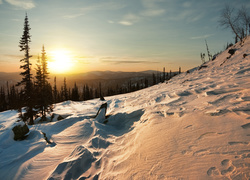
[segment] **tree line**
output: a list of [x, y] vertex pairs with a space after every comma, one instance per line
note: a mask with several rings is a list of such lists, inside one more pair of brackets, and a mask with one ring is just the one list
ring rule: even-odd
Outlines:
[[[48, 81], [44, 81], [45, 78], [42, 74], [42, 68], [41, 61], [45, 56], [45, 51], [43, 46], [42, 54], [41, 59], [38, 55], [37, 67], [36, 70], [36, 75], [33, 82], [35, 94], [33, 100], [35, 103], [35, 109], [40, 109], [40, 115], [36, 113], [36, 117], [41, 116], [45, 121], [46, 113], [51, 112], [53, 108], [52, 104], [58, 103], [69, 100], [76, 101], [84, 101], [92, 99], [106, 96], [110, 96], [132, 92], [149, 87], [156, 84], [161, 83], [170, 79], [181, 72], [181, 67], [178, 72], [173, 72], [170, 70], [169, 72], [165, 72], [165, 67], [162, 72], [156, 72], [149, 76], [141, 77], [137, 80], [133, 80], [129, 79], [122, 84], [117, 84], [113, 86], [103, 87], [100, 81], [98, 87], [91, 86], [86, 83], [79, 87], [75, 81], [73, 87], [68, 87], [66, 78], [64, 78], [62, 86], [57, 87], [57, 79], [58, 78], [54, 77], [52, 85]], [[10, 110], [10, 109], [14, 110], [25, 106], [23, 94], [24, 90], [23, 87], [19, 87], [15, 85], [11, 85], [7, 82], [5, 86], [0, 86], [0, 111]], [[46, 70], [46, 77], [50, 75]], [[48, 109], [44, 108], [48, 106]]]

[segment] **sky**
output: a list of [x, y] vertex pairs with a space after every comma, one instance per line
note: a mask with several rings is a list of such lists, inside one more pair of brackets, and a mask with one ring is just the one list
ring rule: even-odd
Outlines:
[[25, 14], [27, 13], [31, 30], [30, 29], [31, 39], [30, 50], [32, 57], [33, 68], [34, 68], [39, 54], [41, 54], [43, 44], [48, 56], [50, 72], [59, 73], [82, 73], [90, 71], [129, 71], [162, 70], [164, 66], [168, 70], [177, 71], [180, 66], [184, 71], [201, 64], [200, 52], [206, 53], [205, 38], [207, 42], [210, 52], [214, 54], [224, 49], [226, 44], [234, 41], [232, 32], [228, 29], [223, 29], [217, 24], [220, 17], [221, 10], [228, 4], [237, 9], [243, 6], [250, 9], [250, 0], [204, 0], [206, 1], [197, 0], [81, 0], [0, 0], [0, 72], [13, 72], [20, 71], [20, 60], [24, 55], [18, 47], [20, 39], [23, 33], [23, 29]]

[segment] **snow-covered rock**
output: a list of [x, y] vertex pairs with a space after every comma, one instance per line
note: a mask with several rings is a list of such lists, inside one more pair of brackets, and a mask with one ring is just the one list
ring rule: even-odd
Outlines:
[[28, 133], [29, 133], [29, 129], [27, 125], [22, 121], [18, 122], [12, 129], [12, 130], [14, 134], [14, 140], [22, 140], [26, 138]]

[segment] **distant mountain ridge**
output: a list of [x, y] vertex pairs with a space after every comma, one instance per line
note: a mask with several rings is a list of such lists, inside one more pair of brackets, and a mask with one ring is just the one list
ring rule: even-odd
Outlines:
[[[148, 71], [133, 72], [113, 71], [92, 71], [84, 73], [72, 74], [52, 74], [52, 73], [49, 75], [50, 79], [50, 83], [53, 84], [54, 76], [55, 78], [56, 76], [58, 85], [60, 86], [63, 81], [64, 77], [65, 77], [70, 86], [75, 82], [77, 83], [85, 81], [87, 84], [91, 81], [97, 81], [114, 80], [129, 79], [147, 77], [151, 77], [153, 73], [158, 74], [156, 73], [160, 73], [160, 71], [150, 70], [146, 70]], [[20, 72], [10, 72], [12, 73], [4, 72], [0, 72], [0, 87], [5, 86], [8, 81], [9, 85], [11, 85], [15, 84], [20, 81], [22, 77], [21, 78]], [[32, 74], [35, 75], [35, 73], [33, 70]]]

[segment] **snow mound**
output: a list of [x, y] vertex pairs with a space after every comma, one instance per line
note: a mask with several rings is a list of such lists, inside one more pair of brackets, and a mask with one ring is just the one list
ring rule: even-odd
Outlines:
[[[96, 159], [93, 156], [91, 152], [87, 150], [84, 146], [77, 146], [74, 150], [70, 155], [69, 157], [65, 158], [64, 162], [60, 163], [52, 174], [49, 178], [49, 180], [60, 179], [76, 179], [78, 178], [91, 167], [92, 161], [93, 163]], [[83, 177], [86, 178], [88, 177]]]

